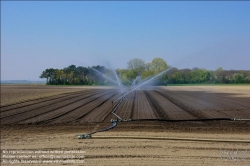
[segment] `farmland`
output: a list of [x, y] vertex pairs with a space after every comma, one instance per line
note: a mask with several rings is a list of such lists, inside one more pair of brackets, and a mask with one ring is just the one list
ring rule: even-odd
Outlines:
[[[55, 86], [35, 85], [24, 85], [26, 84], [20, 85], [11, 85], [5, 84], [7, 85], [1, 85], [1, 106], [13, 104], [25, 101], [43, 98], [51, 96], [58, 95], [64, 93], [74, 92], [79, 91], [83, 91], [84, 89], [88, 89], [88, 87], [70, 86]], [[99, 88], [101, 87], [92, 87], [92, 89]], [[104, 87], [101, 88], [104, 89]]]
[[[124, 119], [165, 119], [170, 120], [193, 119], [216, 118], [250, 118], [250, 96], [249, 87], [232, 87], [232, 92], [227, 92], [226, 88], [210, 87], [158, 87], [156, 88], [143, 88], [132, 92], [126, 96], [124, 100], [115, 112]], [[1, 124], [21, 124], [44, 123], [77, 123], [108, 122], [116, 117], [110, 113], [115, 105], [117, 103], [112, 103], [113, 101], [122, 96], [122, 94], [118, 89], [110, 87], [110, 88], [103, 89], [81, 88], [80, 87], [70, 90], [67, 88], [63, 93], [41, 98], [28, 100], [11, 104], [1, 105]], [[20, 93], [16, 93], [11, 95], [14, 99], [16, 94], [20, 98]], [[5, 98], [4, 93], [1, 98]], [[61, 87], [59, 90], [63, 91]]]
[[[221, 160], [220, 154], [222, 150], [229, 151], [233, 149], [239, 149], [243, 151], [250, 151], [249, 143], [229, 142], [213, 142], [205, 141], [201, 142], [169, 140], [131, 139], [120, 138], [77, 140], [77, 134], [82, 133], [86, 133], [102, 129], [111, 125], [110, 119], [118, 119], [111, 112], [116, 104], [111, 102], [122, 96], [120, 90], [114, 87], [99, 87], [65, 86], [58, 87], [52, 86], [30, 86], [11, 85], [11, 86], [1, 86], [1, 101], [5, 101], [1, 106], [1, 143], [2, 149], [65, 150], [78, 149], [82, 149], [86, 151], [86, 165], [162, 165], [178, 163], [182, 165], [233, 165], [236, 161], [228, 160]], [[182, 87], [175, 86], [171, 87], [145, 87], [132, 92], [127, 95], [116, 111], [117, 115], [124, 119], [152, 119], [147, 121], [121, 122], [114, 129], [104, 132], [95, 134], [94, 136], [105, 136], [109, 137], [116, 136], [170, 137], [179, 138], [212, 139], [235, 140], [250, 141], [249, 131], [250, 127], [250, 123], [246, 121], [219, 121], [197, 122], [170, 122], [152, 121], [156, 119], [176, 120], [195, 119], [218, 118], [239, 118], [250, 119], [250, 90], [249, 86], [184, 86]], [[248, 153], [247, 159], [241, 161], [240, 165], [248, 165], [250, 157]], [[23, 95], [25, 99], [20, 99]], [[6, 100], [6, 98], [11, 98], [11, 100]]]

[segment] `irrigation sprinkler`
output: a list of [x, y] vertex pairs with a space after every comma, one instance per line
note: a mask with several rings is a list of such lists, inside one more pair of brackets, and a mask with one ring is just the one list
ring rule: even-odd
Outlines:
[[[115, 113], [118, 108], [124, 99], [126, 95], [137, 89], [143, 85], [157, 77], [173, 68], [173, 67], [163, 71], [149, 79], [147, 78], [143, 80], [143, 82], [136, 87], [131, 90], [114, 101], [112, 101], [112, 106], [113, 110], [110, 113], [116, 116], [118, 120], [112, 119], [109, 121], [114, 124], [111, 126], [98, 131], [93, 132], [86, 134], [80, 134], [78, 135], [78, 139], [85, 139], [92, 138], [92, 134], [94, 134], [98, 132], [101, 132], [106, 131], [112, 129], [117, 126], [117, 122], [121, 122], [138, 121], [160, 121], [171, 122], [175, 122], [194, 121], [223, 121], [221, 120], [228, 121], [250, 121], [250, 119], [244, 119], [238, 118], [240, 119], [234, 118], [217, 118], [199, 119], [182, 119], [178, 120], [160, 119], [123, 119]], [[118, 101], [119, 99], [119, 101], [113, 109], [113, 106], [114, 102]], [[117, 78], [117, 80], [119, 86], [119, 82]]]
[[115, 103], [118, 99], [119, 100], [123, 97], [124, 97], [133, 91], [137, 89], [143, 85], [151, 81], [155, 78], [159, 76], [173, 68], [174, 67], [170, 67], [170, 68], [159, 73], [153, 77], [146, 81], [145, 81], [136, 87], [134, 88], [130, 91], [125, 94], [114, 101]]
[[[98, 132], [101, 132], [106, 131], [112, 129], [117, 126], [117, 122], [124, 122], [141, 121], [158, 121], [173, 122], [177, 122], [194, 121], [223, 121], [221, 120], [228, 121], [250, 121], [250, 119], [244, 119], [238, 118], [240, 119], [234, 118], [217, 118], [199, 119], [182, 119], [178, 120], [160, 119], [123, 119], [115, 113], [118, 108], [124, 99], [125, 98], [125, 94], [116, 105], [110, 114], [111, 113], [117, 117], [118, 119], [119, 120], [111, 119], [110, 122], [114, 124], [111, 126], [98, 131], [93, 132], [86, 134], [80, 134], [78, 135], [78, 139], [85, 139], [92, 138], [92, 134], [94, 134]], [[112, 103], [113, 105], [113, 102]]]
[[118, 77], [115, 71], [113, 70], [115, 76], [117, 80], [117, 81], [114, 80], [108, 77], [97, 70], [93, 68], [90, 68], [93, 70], [99, 74], [100, 74], [107, 79], [114, 83], [118, 85], [121, 90], [121, 93], [123, 93], [122, 85], [121, 85]]

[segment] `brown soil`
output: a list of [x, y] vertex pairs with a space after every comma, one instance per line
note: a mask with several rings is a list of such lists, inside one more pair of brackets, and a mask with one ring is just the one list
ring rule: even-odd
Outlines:
[[[127, 136], [160, 137], [188, 138], [205, 139], [243, 140], [250, 142], [249, 129], [249, 123], [245, 122], [180, 122], [176, 123], [164, 122], [149, 122], [128, 122], [118, 123], [117, 127], [108, 131], [94, 134], [92, 139], [78, 139], [76, 134], [83, 134], [98, 130], [111, 125], [111, 123], [90, 123], [82, 125], [77, 124], [35, 125], [6, 125], [2, 126], [1, 146], [2, 150], [11, 150], [56, 151], [79, 150], [86, 151], [84, 160], [85, 164], [69, 164], [72, 165], [238, 165], [249, 165], [250, 157], [249, 153], [250, 147], [250, 143], [228, 142], [190, 141], [164, 140], [138, 139], [95, 139], [95, 137], [102, 136]], [[230, 152], [232, 153], [237, 152], [246, 152], [246, 158], [242, 159], [237, 159], [221, 158], [222, 153]], [[48, 164], [12, 164], [15, 165], [50, 165]], [[50, 164], [53, 165], [64, 165], [62, 164]], [[8, 165], [3, 163], [3, 165]]]
[[[6, 92], [1, 94], [1, 101], [5, 99], [8, 95], [7, 90], [9, 89], [12, 97], [19, 96], [19, 91], [26, 88], [25, 94], [30, 97], [25, 101], [8, 105], [1, 105], [1, 150], [72, 150], [76, 149], [86, 151], [84, 164], [72, 164], [75, 165], [237, 165], [249, 165], [250, 158], [249, 153], [250, 148], [249, 143], [231, 142], [188, 141], [166, 140], [134, 139], [77, 139], [77, 134], [81, 133], [83, 134], [102, 129], [111, 125], [110, 119], [117, 119], [114, 115], [110, 114], [116, 104], [111, 102], [121, 96], [118, 90], [114, 88], [97, 88], [93, 89], [89, 88], [80, 88], [54, 87], [59, 93], [50, 94], [48, 97], [40, 98], [33, 92], [37, 90], [45, 94], [50, 91], [53, 92], [53, 87], [27, 86], [19, 87], [3, 86], [1, 89], [7, 88]], [[250, 118], [250, 105], [249, 86], [239, 86], [225, 87], [207, 86], [195, 87], [162, 87], [147, 89], [141, 89], [128, 94], [115, 113], [125, 119], [153, 119], [148, 121], [120, 122], [115, 128], [106, 132], [95, 133], [93, 136], [133, 136], [164, 137], [187, 138], [200, 138], [234, 140], [245, 140], [250, 141], [249, 130], [250, 132], [250, 122], [244, 121], [217, 121], [195, 122], [181, 122], [151, 121], [155, 119], [175, 120], [184, 119], [217, 118]], [[242, 152], [247, 152], [247, 156], [243, 159], [227, 158], [221, 158], [221, 152], [231, 153]], [[51, 165], [64, 165], [62, 163]], [[16, 165], [28, 165], [26, 164], [13, 164]], [[39, 165], [50, 165], [48, 164], [36, 164]]]
[[[157, 87], [159, 88], [137, 90], [126, 96], [124, 100], [115, 112], [124, 119], [165, 119], [169, 120], [192, 119], [217, 118], [250, 118], [250, 97], [242, 96], [238, 96], [241, 94], [231, 93], [228, 89], [227, 92], [212, 92], [194, 88], [194, 92], [189, 89], [193, 87], [180, 87], [180, 89], [173, 87]], [[64, 94], [63, 92], [63, 88], [59, 88], [63, 93], [61, 94], [37, 99], [33, 99], [19, 103], [1, 106], [1, 124], [27, 124], [34, 123], [38, 124], [43, 123], [73, 123], [100, 122], [108, 122], [112, 119], [118, 118], [111, 114], [112, 109], [116, 106], [118, 102], [113, 102], [122, 95], [119, 90], [110, 88], [102, 89], [92, 89], [88, 88], [74, 92], [68, 92], [67, 87]], [[15, 93], [19, 94], [18, 89]], [[2, 98], [7, 97], [3, 95]], [[34, 89], [37, 87], [31, 87]]]

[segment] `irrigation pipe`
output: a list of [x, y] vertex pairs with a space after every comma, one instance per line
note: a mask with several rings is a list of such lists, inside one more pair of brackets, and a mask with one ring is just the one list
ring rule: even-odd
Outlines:
[[[86, 134], [79, 134], [78, 137], [80, 139], [91, 138], [92, 136], [92, 134], [94, 134], [98, 132], [101, 132], [106, 131], [112, 129], [117, 126], [117, 121], [112, 119], [111, 118], [111, 122], [114, 124], [111, 126], [98, 131], [93, 132]], [[111, 113], [117, 117], [120, 121], [122, 121], [122, 117], [121, 119], [116, 113], [115, 115], [115, 112], [123, 100], [124, 98], [125, 97], [121, 98], [119, 102], [112, 111]]]
[[106, 131], [112, 129], [117, 126], [117, 122], [124, 122], [143, 121], [158, 121], [175, 122], [194, 121], [219, 121], [223, 120], [228, 121], [250, 121], [250, 119], [245, 119], [227, 118], [211, 118], [207, 119], [194, 119], [176, 120], [158, 119], [134, 119], [124, 120], [120, 119], [120, 121], [115, 120], [111, 119], [111, 121], [113, 124], [113, 125], [107, 128], [97, 131], [86, 134], [79, 134], [78, 137], [79, 139], [90, 138], [99, 138], [103, 139], [114, 138], [121, 138], [126, 139], [124, 138], [135, 139], [143, 139], [168, 140], [181, 140], [198, 141], [225, 142], [241, 142], [250, 143], [250, 140], [226, 140], [208, 139], [204, 139], [186, 138], [181, 138], [163, 137], [142, 137], [124, 136], [102, 136], [92, 137], [92, 134], [94, 134], [98, 132], [101, 132]]
[[250, 121], [250, 119], [244, 119], [238, 118], [240, 119], [234, 118], [209, 118], [205, 119], [186, 119], [176, 120], [160, 119], [133, 119], [129, 121], [162, 121], [173, 122], [177, 122], [192, 121], [223, 121], [221, 120], [230, 121]]
[[219, 139], [210, 139], [194, 138], [185, 138], [169, 137], [157, 137], [135, 136], [94, 136], [91, 138], [96, 139], [141, 139], [158, 140], [168, 140], [185, 141], [192, 141], [209, 142], [224, 142], [241, 143], [250, 143], [250, 140], [235, 140]]
[[127, 121], [125, 122], [132, 121], [158, 121], [175, 122], [194, 121], [219, 121], [223, 120], [228, 121], [250, 121], [250, 119], [246, 119], [226, 118], [219, 118], [199, 119], [186, 119], [178, 120], [158, 119], [132, 119], [125, 120], [120, 117], [116, 114], [115, 113], [118, 108], [124, 99], [126, 95], [130, 93], [143, 85], [147, 82], [152, 80], [154, 78], [167, 71], [171, 69], [170, 67], [169, 69], [164, 71], [144, 82], [135, 88], [125, 94], [111, 103], [113, 104], [117, 101], [119, 100], [119, 101], [116, 105], [111, 113], [116, 116], [119, 120], [120, 121], [111, 119], [111, 122], [114, 124], [111, 126], [98, 131], [93, 132], [86, 134], [79, 134], [78, 137], [80, 139], [92, 138], [97, 139], [112, 139], [110, 138], [119, 139], [143, 139], [162, 140], [173, 140], [192, 141], [197, 141], [216, 142], [235, 142], [246, 143], [250, 143], [250, 140], [232, 140], [212, 139], [207, 139], [187, 138], [182, 138], [164, 137], [148, 137], [128, 136], [98, 136], [92, 137], [92, 135], [98, 132], [101, 132], [106, 131], [112, 129], [117, 126], [117, 122], [122, 122]]
[[113, 112], [112, 111], [113, 116], [114, 114], [118, 119], [122, 121], [123, 119]]
[[113, 125], [109, 127], [105, 128], [104, 129], [93, 132], [86, 134], [80, 134], [78, 135], [78, 139], [81, 139], [92, 138], [92, 134], [94, 134], [98, 132], [102, 132], [112, 129], [117, 126], [117, 122], [116, 121], [112, 121]]
[[174, 122], [178, 122], [193, 121], [219, 121], [223, 120], [228, 121], [235, 121], [240, 119], [232, 118], [208, 118], [206, 119], [183, 119], [177, 120], [161, 119], [133, 119], [130, 121], [159, 121]]

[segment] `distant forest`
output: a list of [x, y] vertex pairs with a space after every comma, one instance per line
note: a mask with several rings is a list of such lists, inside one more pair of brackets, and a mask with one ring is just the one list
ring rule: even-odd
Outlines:
[[206, 84], [221, 83], [225, 84], [238, 83], [250, 83], [250, 71], [242, 70], [224, 70], [221, 68], [216, 69], [218, 70], [213, 71], [200, 68], [186, 69], [179, 69], [169, 66], [164, 59], [160, 58], [154, 58], [151, 63], [146, 63], [141, 59], [136, 58], [130, 60], [127, 64], [127, 69], [120, 69], [112, 70], [99, 65], [90, 67], [87, 67], [71, 65], [62, 69], [57, 69], [51, 68], [44, 70], [40, 76], [40, 78], [46, 78], [48, 85], [114, 85], [116, 80], [115, 72], [119, 78], [121, 83], [128, 86], [139, 83], [144, 80], [151, 78], [161, 72], [168, 69], [168, 71], [163, 73], [154, 80], [154, 85], [181, 84]]

